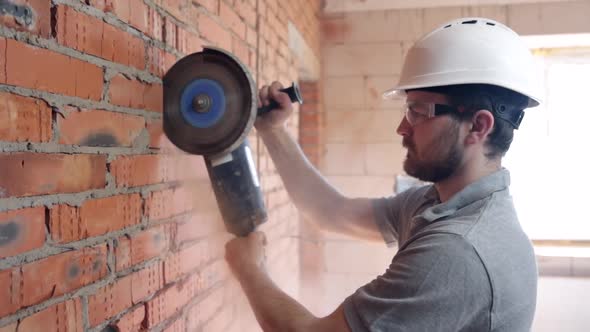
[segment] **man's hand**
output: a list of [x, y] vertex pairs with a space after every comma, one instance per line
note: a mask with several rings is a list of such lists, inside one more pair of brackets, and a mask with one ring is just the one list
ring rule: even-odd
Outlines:
[[284, 88], [280, 82], [275, 81], [270, 86], [264, 85], [259, 91], [258, 106], [265, 106], [269, 104], [271, 100], [275, 100], [280, 105], [279, 108], [273, 110], [267, 113], [257, 117], [255, 124], [256, 129], [260, 131], [271, 130], [283, 127], [293, 111], [292, 107], [292, 103], [287, 93], [278, 91]]
[[264, 268], [266, 258], [265, 253], [266, 238], [264, 233], [260, 232], [252, 232], [246, 237], [238, 237], [231, 240], [226, 244], [226, 251], [225, 258], [233, 272], [239, 278], [243, 273], [253, 269], [259, 269]]

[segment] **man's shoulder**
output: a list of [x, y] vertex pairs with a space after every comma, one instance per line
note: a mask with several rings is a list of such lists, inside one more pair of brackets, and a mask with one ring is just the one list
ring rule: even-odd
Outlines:
[[428, 199], [428, 197], [434, 189], [434, 185], [430, 184], [423, 185], [411, 187], [399, 193], [390, 196], [386, 199], [392, 204], [397, 203], [404, 205], [413, 204], [419, 204], [423, 201]]

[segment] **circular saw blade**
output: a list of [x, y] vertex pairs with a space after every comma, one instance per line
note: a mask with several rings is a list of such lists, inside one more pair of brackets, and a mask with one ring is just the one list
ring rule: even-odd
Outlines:
[[202, 51], [186, 56], [173, 65], [163, 78], [164, 88], [164, 109], [163, 120], [165, 133], [172, 143], [182, 150], [192, 154], [212, 156], [228, 153], [239, 146], [252, 127], [256, 116], [256, 93], [253, 81], [246, 67], [234, 56], [222, 50], [214, 48], [206, 48]]

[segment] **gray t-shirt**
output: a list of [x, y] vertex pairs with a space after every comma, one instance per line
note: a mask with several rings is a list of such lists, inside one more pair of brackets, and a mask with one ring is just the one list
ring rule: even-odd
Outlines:
[[530, 330], [535, 310], [537, 283], [537, 268], [533, 248], [530, 241], [521, 228], [508, 189], [510, 181], [509, 172], [504, 168], [466, 187], [445, 203], [440, 203], [433, 185], [410, 189], [394, 197], [380, 199], [373, 201], [376, 221], [386, 242], [390, 246], [397, 243], [399, 249], [385, 273], [359, 289], [344, 301], [345, 316], [352, 331], [501, 331], [517, 332]]

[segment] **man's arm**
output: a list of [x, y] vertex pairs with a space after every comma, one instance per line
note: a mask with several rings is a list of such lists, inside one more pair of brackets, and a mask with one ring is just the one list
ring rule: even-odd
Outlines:
[[264, 269], [253, 269], [242, 273], [239, 277], [240, 284], [246, 295], [258, 321], [264, 331], [283, 331], [287, 332], [291, 331], [295, 332], [302, 331], [308, 332], [321, 331], [350, 331], [345, 319], [341, 306], [333, 313], [327, 317], [321, 318], [316, 317], [299, 303], [277, 287], [268, 275]]
[[280, 83], [275, 82], [269, 87], [263, 87], [260, 92], [260, 102], [266, 103], [271, 97], [282, 106], [261, 117], [257, 120], [256, 127], [269, 152], [291, 198], [298, 209], [312, 221], [318, 224], [322, 229], [371, 240], [382, 241], [382, 237], [375, 223], [371, 201], [367, 199], [351, 199], [344, 196], [328, 183], [306, 158], [299, 146], [288, 132], [285, 126], [285, 122], [292, 112], [291, 101], [287, 95], [278, 91], [281, 87]]
[[226, 246], [226, 259], [240, 283], [246, 295], [258, 321], [264, 331], [308, 332], [333, 331], [350, 331], [341, 306], [329, 316], [322, 318], [316, 317], [299, 303], [277, 287], [267, 273], [264, 267], [264, 234], [256, 232], [245, 238], [237, 238], [229, 242]]

